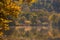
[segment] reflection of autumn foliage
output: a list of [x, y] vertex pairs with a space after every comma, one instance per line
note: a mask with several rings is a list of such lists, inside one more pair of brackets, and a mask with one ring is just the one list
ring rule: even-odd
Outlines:
[[[24, 16], [25, 20], [23, 19], [24, 21], [23, 21], [25, 23], [25, 25], [28, 25], [27, 23], [31, 24], [29, 26], [31, 25], [31, 26], [33, 25], [36, 26], [36, 25], [39, 26], [39, 25], [45, 30], [49, 29], [47, 33], [49, 34], [47, 36], [51, 37], [51, 38], [55, 38], [56, 36], [59, 35], [59, 31], [56, 31], [55, 29], [59, 30], [59, 26], [58, 26], [59, 25], [60, 16], [59, 16], [60, 14], [58, 14], [54, 12], [47, 12], [47, 11], [41, 10], [40, 12], [37, 13], [36, 12], [30, 12], [30, 13], [27, 13], [26, 12], [21, 14], [21, 15], [18, 16], [21, 18]], [[22, 21], [22, 20], [19, 19], [20, 21]], [[29, 15], [27, 16], [27, 14]], [[55, 32], [57, 32], [56, 34]], [[20, 22], [21, 23], [21, 22]], [[38, 28], [38, 27], [37, 27]], [[55, 33], [55, 34], [54, 34]], [[42, 35], [42, 34], [41, 34]], [[54, 36], [55, 35], [55, 36]]]
[[[53, 29], [56, 31], [53, 31], [52, 35], [51, 33], [48, 29], [44, 28], [40, 28], [42, 27], [36, 26], [37, 27], [31, 26], [26, 26], [28, 27], [25, 26], [21, 27], [23, 26], [19, 26], [20, 27], [19, 29], [18, 27], [17, 25], [16, 29], [17, 27], [18, 29], [14, 31], [13, 35], [11, 36], [13, 36], [12, 39], [14, 40], [15, 39], [19, 39], [17, 40], [24, 39], [24, 40], [28, 39], [26, 40], [31, 39], [29, 40], [34, 39], [38, 40], [36, 39], [41, 40], [45, 40], [58, 38], [60, 37], [59, 34], [58, 29], [56, 30], [57, 29]], [[39, 29], [41, 30], [38, 30], [38, 27], [39, 27]], [[53, 34], [54, 34], [54, 35], [53, 36]], [[8, 39], [8, 38], [7, 37], [7, 39]]]

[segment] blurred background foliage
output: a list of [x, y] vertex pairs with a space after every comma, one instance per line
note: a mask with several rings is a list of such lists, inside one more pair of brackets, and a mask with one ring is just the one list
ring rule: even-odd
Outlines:
[[[40, 0], [1, 0], [0, 3], [0, 40], [2, 40], [3, 37], [3, 40], [55, 40], [55, 38], [58, 40], [60, 37], [60, 11], [59, 13], [60, 8], [59, 10], [60, 6], [59, 5], [60, 1], [56, 1], [58, 0], [52, 2], [52, 0], [50, 1], [45, 2]], [[57, 10], [58, 8], [58, 12]], [[57, 6], [59, 7], [56, 7]]]

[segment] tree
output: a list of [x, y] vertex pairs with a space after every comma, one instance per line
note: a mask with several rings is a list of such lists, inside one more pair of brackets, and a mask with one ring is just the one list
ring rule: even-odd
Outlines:
[[29, 3], [33, 3], [37, 1], [38, 0], [23, 0], [23, 2], [25, 2], [29, 4]]
[[[11, 22], [13, 22], [11, 21], [18, 17], [18, 15], [20, 11], [20, 8], [17, 4], [16, 6], [16, 2], [15, 4], [12, 0], [0, 0], [0, 37], [5, 33], [3, 32], [9, 30], [9, 26], [8, 23]], [[11, 16], [12, 19], [10, 20], [9, 21], [8, 16]]]

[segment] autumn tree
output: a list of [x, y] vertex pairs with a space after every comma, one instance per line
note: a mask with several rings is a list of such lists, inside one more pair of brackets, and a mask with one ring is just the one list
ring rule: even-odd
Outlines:
[[[18, 15], [20, 11], [20, 8], [22, 7], [20, 7], [15, 3], [11, 0], [0, 0], [0, 37], [5, 33], [3, 32], [9, 30], [9, 27], [8, 23], [11, 22], [13, 22], [11, 21], [18, 17]], [[12, 20], [10, 20], [9, 21], [8, 16], [11, 16]]]

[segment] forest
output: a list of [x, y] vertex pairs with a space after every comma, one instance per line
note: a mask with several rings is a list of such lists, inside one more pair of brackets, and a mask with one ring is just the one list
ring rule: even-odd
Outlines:
[[58, 0], [59, 1], [55, 0], [48, 0], [50, 1], [46, 0], [0, 0], [0, 40], [60, 40], [60, 4], [59, 6], [60, 1]]

